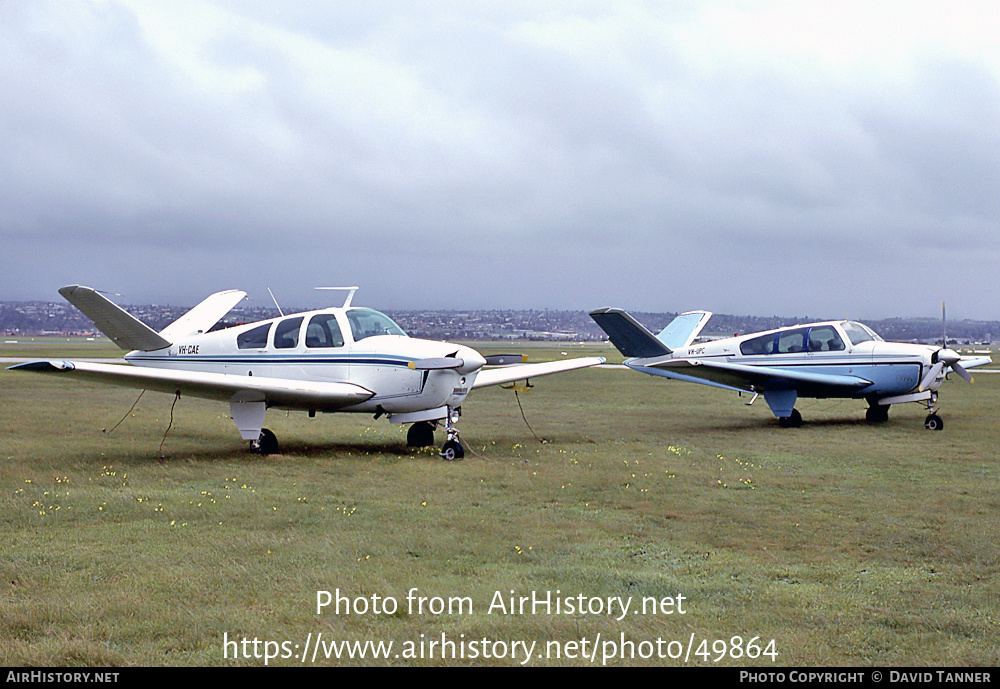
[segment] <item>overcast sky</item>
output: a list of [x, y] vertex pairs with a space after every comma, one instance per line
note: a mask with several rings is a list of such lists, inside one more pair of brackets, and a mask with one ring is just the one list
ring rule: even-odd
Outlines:
[[563, 2], [321, 2], [0, 0], [0, 299], [58, 299], [57, 288], [75, 282], [110, 291], [120, 303], [194, 303], [215, 290], [241, 287], [263, 306], [269, 286], [284, 306], [320, 306], [332, 300], [315, 286], [361, 285], [356, 302], [381, 308], [594, 308], [611, 305], [654, 312], [701, 308], [726, 313], [829, 317], [936, 316], [947, 299], [949, 318], [1000, 318], [1000, 2], [980, 2]]

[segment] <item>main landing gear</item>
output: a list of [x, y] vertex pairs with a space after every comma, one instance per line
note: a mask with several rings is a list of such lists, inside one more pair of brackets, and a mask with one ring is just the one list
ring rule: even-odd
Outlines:
[[872, 396], [867, 398], [869, 406], [866, 411], [866, 421], [870, 423], [884, 423], [888, 421], [889, 409], [890, 405], [885, 405], [879, 404], [877, 397]]
[[790, 416], [786, 417], [778, 417], [779, 426], [783, 428], [797, 428], [802, 426], [802, 418], [800, 413], [797, 409], [793, 409]]
[[276, 454], [279, 450], [279, 446], [275, 435], [270, 429], [262, 428], [258, 439], [251, 442], [251, 451], [263, 455], [267, 455]]
[[[449, 461], [458, 460], [464, 457], [464, 449], [460, 441], [458, 430], [455, 424], [461, 415], [460, 408], [449, 408], [444, 421], [447, 438], [440, 452], [440, 456]], [[407, 432], [407, 445], [411, 447], [428, 447], [434, 444], [434, 431], [438, 422], [426, 421], [413, 422]]]

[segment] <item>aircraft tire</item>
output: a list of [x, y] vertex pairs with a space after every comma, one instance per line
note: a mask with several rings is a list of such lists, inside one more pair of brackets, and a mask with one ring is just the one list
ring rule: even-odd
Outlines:
[[262, 455], [267, 455], [276, 454], [279, 449], [278, 443], [275, 434], [269, 429], [263, 428], [261, 432], [257, 448], [257, 452]]
[[453, 461], [461, 459], [464, 457], [464, 449], [460, 443], [456, 440], [448, 440], [443, 446], [440, 454], [446, 461]]
[[889, 407], [886, 405], [876, 405], [869, 406], [866, 412], [866, 421], [870, 423], [882, 423], [888, 421], [888, 413]]
[[926, 417], [924, 426], [925, 425], [925, 429], [938, 431], [943, 429], [944, 424], [942, 418], [936, 414], [931, 414]]
[[407, 446], [412, 447], [427, 447], [434, 444], [434, 425], [429, 422], [414, 422], [409, 428], [407, 432]]
[[797, 409], [793, 409], [791, 415], [788, 417], [779, 417], [779, 426], [783, 428], [797, 428], [802, 426], [802, 418], [800, 413]]

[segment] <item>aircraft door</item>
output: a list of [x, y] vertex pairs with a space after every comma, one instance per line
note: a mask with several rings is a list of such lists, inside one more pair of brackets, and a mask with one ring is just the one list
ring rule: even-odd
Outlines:
[[236, 335], [236, 356], [227, 361], [224, 368], [225, 373], [244, 376], [253, 375], [266, 377], [270, 375], [267, 347], [269, 339], [269, 333], [274, 323], [265, 323], [242, 331]]
[[335, 382], [342, 382], [350, 380], [350, 342], [345, 339], [339, 321], [334, 313], [318, 313], [310, 318], [304, 332], [305, 345], [309, 364], [308, 378], [312, 379]]

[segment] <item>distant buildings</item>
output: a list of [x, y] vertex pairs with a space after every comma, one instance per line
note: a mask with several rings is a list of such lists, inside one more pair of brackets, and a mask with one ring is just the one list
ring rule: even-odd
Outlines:
[[[446, 340], [506, 340], [603, 341], [607, 338], [585, 311], [559, 310], [495, 310], [385, 310], [409, 334], [415, 337]], [[63, 302], [0, 302], [0, 334], [5, 336], [54, 334], [65, 335], [99, 335], [90, 320], [70, 304]], [[704, 335], [722, 336], [761, 331], [820, 319], [808, 317], [785, 318], [715, 314], [709, 322]], [[941, 341], [941, 321], [934, 319], [893, 319], [866, 322], [887, 340], [935, 343]], [[949, 341], [958, 344], [983, 344], [992, 342], [992, 333], [1000, 332], [1000, 322], [964, 320], [947, 323]], [[124, 308], [156, 330], [160, 330], [186, 312], [190, 307], [177, 306], [137, 305]], [[231, 311], [216, 329], [280, 316], [276, 309], [265, 307], [237, 307]], [[651, 330], [657, 333], [677, 314], [634, 312], [635, 316]]]

